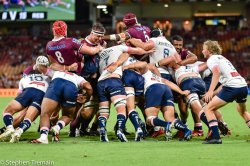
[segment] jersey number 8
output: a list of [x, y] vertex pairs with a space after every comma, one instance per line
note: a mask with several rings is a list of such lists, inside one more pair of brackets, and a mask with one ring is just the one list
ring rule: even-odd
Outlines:
[[60, 51], [56, 51], [55, 54], [57, 58], [57, 59], [60, 63], [64, 63], [64, 57], [63, 59], [62, 55]]

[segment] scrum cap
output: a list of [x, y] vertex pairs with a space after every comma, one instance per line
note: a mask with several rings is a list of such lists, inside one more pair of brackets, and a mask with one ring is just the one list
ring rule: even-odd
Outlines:
[[133, 26], [138, 23], [137, 20], [136, 15], [132, 13], [128, 13], [124, 15], [126, 16], [123, 17], [123, 21], [127, 27], [129, 27]]
[[158, 37], [163, 35], [163, 33], [158, 27], [157, 29], [153, 29], [150, 34], [150, 37]]
[[36, 65], [40, 65], [49, 66], [49, 61], [47, 57], [45, 56], [38, 56], [36, 60]]
[[63, 21], [55, 21], [53, 24], [53, 31], [54, 31], [56, 35], [63, 36], [67, 37], [66, 36], [67, 32], [67, 24]]

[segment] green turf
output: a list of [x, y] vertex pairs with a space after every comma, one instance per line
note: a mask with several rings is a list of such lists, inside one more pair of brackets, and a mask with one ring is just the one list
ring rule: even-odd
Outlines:
[[[99, 142], [99, 137], [88, 137], [68, 138], [67, 134], [68, 128], [64, 129], [61, 134], [61, 143], [51, 143], [48, 145], [35, 145], [26, 143], [32, 138], [36, 138], [40, 135], [36, 132], [35, 132], [38, 126], [38, 122], [32, 126], [32, 128], [24, 134], [20, 143], [16, 144], [11, 144], [7, 142], [0, 142], [0, 166], [3, 161], [6, 165], [10, 161], [29, 161], [31, 166], [32, 160], [54, 162], [55, 165], [107, 165], [172, 165], [176, 166], [181, 165], [203, 165], [201, 166], [210, 165], [236, 165], [245, 166], [249, 165], [248, 159], [250, 143], [250, 133], [244, 122], [235, 109], [235, 103], [232, 103], [221, 109], [224, 117], [233, 133], [230, 137], [223, 137], [223, 145], [205, 145], [201, 144], [203, 138], [194, 138], [188, 142], [180, 142], [176, 140], [165, 142], [163, 137], [158, 138], [156, 139], [148, 138], [142, 142], [133, 142], [133, 135], [128, 137], [129, 141], [128, 143], [122, 143], [118, 142], [112, 129], [116, 118], [114, 110], [111, 112], [111, 116], [108, 123], [109, 137], [110, 143], [103, 143]], [[12, 98], [0, 98], [0, 109], [3, 110], [5, 106]], [[132, 133], [133, 129], [129, 121], [128, 126], [128, 130]], [[194, 126], [189, 117], [189, 119], [189, 127]], [[248, 102], [247, 106], [248, 110], [250, 107], [250, 103]], [[1, 120], [0, 125], [4, 125]], [[248, 97], [249, 102], [250, 97]]]
[[[46, 8], [45, 6], [39, 5], [34, 7], [30, 7], [30, 6], [26, 4], [26, 10], [27, 12], [32, 11], [40, 11], [47, 12], [47, 20], [75, 20], [75, 3], [72, 3], [71, 0], [62, 0], [62, 2], [70, 3], [71, 5], [71, 7], [67, 9], [65, 6], [61, 5], [59, 5], [55, 7], [51, 8], [52, 7]], [[9, 11], [22, 11], [20, 6], [16, 5], [11, 5], [8, 10]], [[3, 11], [3, 6], [0, 6], [0, 11]]]

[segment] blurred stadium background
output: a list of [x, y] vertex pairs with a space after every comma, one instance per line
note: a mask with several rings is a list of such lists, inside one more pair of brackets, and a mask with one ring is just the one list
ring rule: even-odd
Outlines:
[[59, 19], [66, 20], [69, 25], [69, 31], [68, 36], [79, 38], [84, 37], [88, 34], [93, 23], [100, 22], [107, 28], [107, 33], [118, 32], [122, 31], [124, 27], [121, 21], [124, 14], [128, 12], [132, 12], [136, 14], [140, 23], [152, 27], [158, 27], [163, 29], [167, 38], [177, 34], [183, 36], [185, 48], [187, 48], [196, 54], [199, 58], [203, 58], [201, 53], [202, 47], [202, 42], [208, 39], [218, 40], [223, 48], [223, 54], [231, 61], [250, 85], [250, 4], [250, 0], [77, 0], [65, 1], [66, 6], [61, 5], [55, 6], [52, 1], [48, 6], [43, 5], [45, 1], [36, 1], [38, 4], [32, 7], [27, 1], [24, 1], [26, 5], [26, 11], [22, 12], [19, 6], [10, 3], [8, 10], [4, 10], [3, 4], [2, 0], [0, 6], [0, 88], [17, 88], [23, 69], [32, 63], [36, 57], [45, 53], [45, 48], [46, 44], [52, 37], [50, 27], [52, 22]]

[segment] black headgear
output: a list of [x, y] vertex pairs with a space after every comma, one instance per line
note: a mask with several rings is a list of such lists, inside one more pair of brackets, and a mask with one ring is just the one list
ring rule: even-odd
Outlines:
[[157, 29], [153, 29], [150, 34], [150, 37], [158, 37], [163, 35], [162, 31], [158, 28]]

